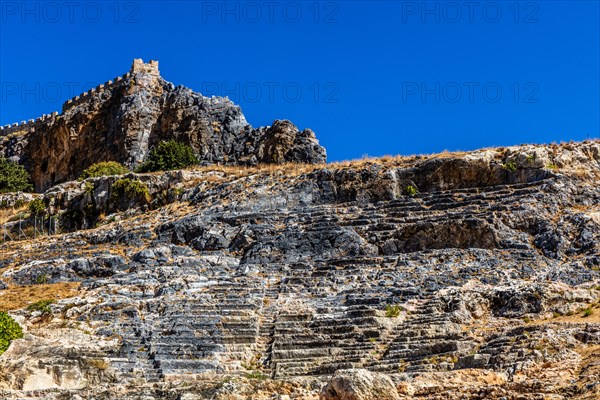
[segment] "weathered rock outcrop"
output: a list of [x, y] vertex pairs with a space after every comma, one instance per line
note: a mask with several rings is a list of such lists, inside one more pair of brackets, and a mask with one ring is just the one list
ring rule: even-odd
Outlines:
[[[27, 330], [24, 338], [15, 341], [0, 360], [0, 398], [192, 399], [340, 399], [379, 398], [404, 399], [596, 399], [600, 394], [600, 141], [490, 149], [468, 153], [367, 160], [341, 164], [243, 167], [212, 166], [157, 174], [132, 174], [127, 177], [145, 182], [151, 199], [121, 210], [109, 205], [115, 176], [63, 183], [42, 194], [51, 213], [64, 221], [62, 234], [0, 244], [0, 279], [9, 286], [0, 292], [0, 301]], [[47, 315], [29, 311], [14, 299], [21, 292], [38, 299], [66, 284], [78, 284], [78, 293], [61, 296]], [[275, 142], [264, 141], [271, 154], [289, 154]], [[270, 133], [274, 137], [287, 129], [285, 124]], [[4, 225], [10, 233], [17, 227], [14, 220]]]
[[320, 400], [369, 400], [373, 399], [384, 400], [400, 400], [400, 397], [395, 386], [389, 376], [379, 373], [375, 373], [362, 369], [338, 370], [323, 389], [320, 395]]
[[247, 123], [239, 107], [226, 98], [215, 97], [207, 98], [182, 86], [174, 86], [159, 75], [157, 61], [146, 64], [136, 59], [129, 73], [65, 103], [62, 114], [52, 115], [15, 127], [4, 127], [0, 132], [0, 157], [7, 157], [22, 163], [31, 174], [37, 190], [45, 190], [58, 183], [77, 178], [84, 169], [97, 162], [111, 160], [122, 162], [132, 168], [144, 161], [152, 147], [160, 141], [174, 139], [190, 145], [203, 163], [236, 164], [281, 163], [285, 162], [322, 163], [326, 161], [325, 149], [320, 146], [312, 129], [301, 131], [289, 121], [275, 121], [272, 126], [255, 129]]

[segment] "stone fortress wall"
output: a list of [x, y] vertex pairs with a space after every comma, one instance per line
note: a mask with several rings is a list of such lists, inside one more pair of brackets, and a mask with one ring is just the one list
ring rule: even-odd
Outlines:
[[[126, 79], [130, 78], [133, 74], [140, 73], [144, 73], [159, 76], [158, 61], [151, 60], [149, 63], [144, 63], [142, 59], [134, 59], [130, 72], [102, 84], [85, 92], [80, 95], [68, 100], [63, 104], [62, 109], [63, 114], [70, 109], [79, 105], [87, 101], [93, 95], [112, 89], [121, 84]], [[58, 116], [58, 112], [53, 112], [50, 114], [45, 114], [38, 118], [2, 126], [0, 126], [0, 137], [5, 136], [17, 132], [23, 132], [28, 133], [33, 132], [42, 124], [53, 123]]]
[[79, 105], [87, 101], [92, 95], [105, 92], [106, 90], [110, 90], [117, 86], [121, 84], [123, 80], [130, 77], [130, 72], [121, 76], [117, 77], [102, 84], [68, 100], [63, 104], [62, 109], [62, 113], [64, 113], [70, 109]]
[[36, 119], [30, 119], [27, 121], [22, 121], [18, 123], [9, 124], [4, 126], [0, 126], [0, 136], [6, 136], [12, 133], [19, 132], [34, 132], [38, 126], [45, 123], [52, 122], [57, 118], [59, 112], [53, 112], [50, 114], [45, 114], [40, 117]]

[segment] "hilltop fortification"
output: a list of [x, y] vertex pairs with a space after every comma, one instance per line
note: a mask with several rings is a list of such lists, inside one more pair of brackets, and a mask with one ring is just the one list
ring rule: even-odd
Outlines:
[[[0, 196], [0, 306], [2, 321], [13, 321], [11, 332], [0, 326], [0, 399], [61, 400], [69, 399], [126, 400], [501, 400], [599, 400], [600, 396], [600, 141], [492, 148], [469, 152], [359, 160], [322, 165], [326, 154], [309, 129], [301, 132], [289, 121], [276, 121], [271, 127], [252, 129], [237, 106], [224, 98], [208, 98], [162, 79], [156, 62], [134, 61], [131, 71], [66, 102], [61, 112], [2, 130], [0, 152], [23, 163], [32, 173], [38, 190], [53, 186], [42, 194], [7, 193]], [[191, 144], [205, 165], [180, 170], [95, 177], [58, 183], [78, 176], [82, 169], [99, 160], [118, 160], [132, 167], [143, 161], [155, 142], [170, 138]]]
[[98, 161], [114, 160], [133, 168], [144, 161], [152, 147], [160, 141], [174, 139], [190, 145], [203, 164], [248, 164], [289, 162], [318, 163], [326, 161], [326, 153], [310, 129], [301, 131], [290, 122], [276, 120], [272, 126], [254, 129], [247, 121], [240, 108], [227, 98], [204, 96], [182, 86], [175, 86], [161, 78], [157, 61], [144, 62], [137, 58], [128, 72], [64, 102], [61, 114], [57, 112], [0, 128], [0, 157], [8, 157], [24, 165], [31, 175], [37, 190], [44, 190], [55, 184], [76, 178], [86, 168]]

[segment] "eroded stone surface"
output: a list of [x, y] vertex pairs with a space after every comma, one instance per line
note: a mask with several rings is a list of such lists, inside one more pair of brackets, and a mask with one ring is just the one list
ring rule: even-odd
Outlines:
[[[526, 146], [441, 156], [370, 160], [338, 165], [282, 167], [271, 169], [201, 169], [135, 176], [148, 184], [153, 200], [149, 205], [134, 204], [126, 211], [111, 210], [105, 202], [113, 177], [93, 179], [96, 194], [86, 193], [84, 181], [58, 185], [43, 195], [57, 212], [75, 209], [107, 214], [63, 234], [27, 242], [9, 242], [2, 245], [2, 280], [10, 285], [34, 285], [41, 273], [56, 283], [74, 280], [82, 282], [77, 296], [53, 304], [51, 317], [21, 309], [12, 312], [27, 329], [26, 338], [16, 341], [0, 359], [0, 370], [12, 372], [0, 378], [4, 397], [57, 398], [68, 396], [111, 398], [294, 399], [317, 399], [328, 386], [356, 388], [372, 373], [394, 387], [399, 399], [593, 399], [599, 395], [600, 347], [600, 238], [599, 145], [597, 141], [557, 146]], [[75, 330], [82, 333], [70, 341], [59, 339]], [[418, 193], [406, 193], [410, 184]], [[52, 374], [54, 367], [65, 373]]]
[[372, 399], [387, 400], [398, 400], [400, 399], [395, 386], [391, 379], [387, 376], [379, 373], [375, 373], [362, 369], [352, 369], [348, 370], [338, 370], [323, 389], [320, 395], [320, 400], [368, 400]]

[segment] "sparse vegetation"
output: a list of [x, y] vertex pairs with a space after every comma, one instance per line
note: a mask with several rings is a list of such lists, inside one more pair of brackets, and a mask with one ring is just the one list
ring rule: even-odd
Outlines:
[[86, 362], [89, 367], [94, 368], [100, 370], [104, 370], [108, 369], [109, 365], [105, 360], [101, 359], [87, 359]]
[[405, 189], [404, 191], [407, 196], [414, 197], [419, 193], [417, 188], [416, 187], [412, 185], [408, 185]]
[[136, 172], [145, 172], [164, 171], [184, 168], [198, 164], [198, 160], [191, 147], [185, 144], [174, 141], [163, 141], [150, 151], [147, 161], [138, 168]]
[[42, 199], [38, 198], [39, 199], [35, 199], [29, 203], [28, 208], [29, 211], [31, 215], [36, 216], [43, 214], [46, 210], [46, 205]]
[[254, 371], [250, 372], [245, 374], [245, 375], [247, 379], [265, 380], [268, 379], [268, 376], [259, 371]]
[[106, 162], [101, 162], [94, 164], [85, 170], [79, 178], [79, 180], [83, 180], [89, 178], [117, 175], [122, 175], [128, 173], [129, 169], [123, 165], [117, 162], [113, 161], [108, 161]]
[[511, 160], [512, 161], [508, 161], [502, 165], [504, 169], [508, 170], [506, 171], [515, 172], [518, 168], [516, 162]]
[[52, 308], [51, 310], [50, 305], [55, 303], [55, 300], [51, 299], [43, 299], [45, 300], [40, 300], [34, 303], [29, 305], [26, 310], [33, 312], [37, 311], [41, 312], [42, 315], [48, 315], [52, 313]]
[[394, 318], [399, 316], [402, 309], [400, 306], [396, 305], [387, 305], [386, 309], [385, 316], [389, 318]]
[[440, 356], [436, 355], [435, 355], [433, 356], [432, 356], [427, 359], [430, 364], [434, 365], [438, 365], [440, 362]]
[[4, 158], [0, 158], [0, 193], [16, 192], [23, 191], [33, 191], [33, 188], [30, 177], [24, 167]]
[[405, 372], [407, 368], [408, 364], [408, 363], [402, 360], [400, 360], [398, 366], [398, 372], [401, 373]]
[[559, 168], [556, 164], [551, 163], [547, 165], [546, 166], [547, 169], [556, 170]]
[[0, 311], [0, 355], [4, 353], [9, 347], [11, 341], [15, 339], [22, 338], [23, 334], [22, 329], [18, 323], [4, 311]]
[[593, 310], [591, 306], [588, 307], [583, 310], [582, 318], [583, 317], [585, 318], [591, 316], [593, 314]]
[[12, 286], [5, 290], [0, 298], [0, 310], [10, 311], [24, 308], [33, 303], [46, 299], [63, 299], [75, 296], [80, 283], [76, 282], [62, 282], [54, 284], [44, 284], [20, 286]]
[[27, 210], [27, 206], [16, 206], [12, 208], [0, 208], [0, 225], [8, 222], [17, 220], [21, 217], [27, 216], [25, 212]]
[[36, 282], [38, 284], [47, 284], [48, 280], [48, 279], [47, 275], [43, 274], [38, 276], [37, 275]]
[[116, 181], [111, 188], [111, 200], [114, 202], [118, 202], [122, 199], [132, 200], [140, 202], [148, 202], [151, 200], [148, 188], [144, 183], [139, 180], [126, 178], [124, 178]]

